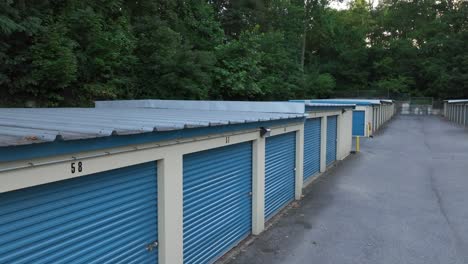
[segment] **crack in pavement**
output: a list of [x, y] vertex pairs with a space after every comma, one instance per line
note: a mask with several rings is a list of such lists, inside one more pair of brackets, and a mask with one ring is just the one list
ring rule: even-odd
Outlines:
[[438, 208], [446, 223], [451, 233], [451, 235], [455, 244], [455, 249], [459, 254], [456, 256], [462, 255], [464, 259], [459, 259], [460, 263], [468, 263], [468, 255], [466, 254], [466, 250], [463, 246], [464, 243], [462, 238], [458, 234], [453, 224], [450, 220], [447, 213], [446, 209], [443, 204], [443, 200], [441, 195], [436, 185], [434, 175], [434, 170], [431, 166], [429, 169], [429, 177], [430, 181], [431, 189], [436, 199], [437, 204]]

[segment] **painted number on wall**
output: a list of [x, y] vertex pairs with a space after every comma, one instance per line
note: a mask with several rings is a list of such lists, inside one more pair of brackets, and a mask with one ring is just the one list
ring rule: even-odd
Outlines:
[[77, 172], [82, 172], [83, 168], [83, 166], [82, 162], [72, 162], [71, 165], [71, 173], [73, 174]]

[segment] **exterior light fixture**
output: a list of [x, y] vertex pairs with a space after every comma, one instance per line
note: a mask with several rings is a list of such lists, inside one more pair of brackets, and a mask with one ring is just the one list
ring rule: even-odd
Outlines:
[[260, 136], [262, 137], [266, 137], [270, 136], [271, 130], [270, 128], [261, 127], [260, 130]]

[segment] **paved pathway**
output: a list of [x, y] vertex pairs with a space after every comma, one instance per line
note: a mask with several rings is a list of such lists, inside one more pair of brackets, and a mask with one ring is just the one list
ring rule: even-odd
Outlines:
[[230, 264], [273, 264], [277, 263], [350, 264], [433, 264], [468, 264], [468, 131], [437, 117], [419, 116], [397, 116], [375, 138], [362, 141], [361, 153], [352, 156], [334, 168], [305, 190], [305, 196], [297, 208], [292, 208], [277, 222], [237, 256], [229, 261]]

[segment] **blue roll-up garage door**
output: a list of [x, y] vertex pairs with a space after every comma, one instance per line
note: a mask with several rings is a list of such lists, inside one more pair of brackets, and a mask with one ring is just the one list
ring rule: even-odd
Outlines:
[[183, 162], [183, 204], [184, 224], [184, 263], [210, 263], [237, 244], [251, 233], [252, 217], [252, 142], [248, 142], [185, 155]]
[[268, 137], [266, 140], [265, 159], [265, 218], [267, 219], [274, 215], [279, 210], [295, 198], [295, 143], [296, 136], [295, 132], [291, 132], [275, 136]]
[[145, 247], [157, 240], [157, 186], [156, 163], [152, 162], [81, 177], [0, 194], [0, 263], [149, 263], [158, 263], [157, 248], [149, 252]]
[[353, 136], [364, 136], [365, 134], [365, 111], [353, 111], [353, 123], [352, 128]]
[[321, 136], [321, 118], [311, 118], [306, 120], [304, 127], [304, 159], [303, 172], [304, 180], [306, 180], [312, 176], [317, 174], [320, 170]]
[[337, 142], [337, 116], [331, 116], [327, 117], [327, 136], [326, 157], [326, 164], [329, 165], [335, 161], [336, 160]]

